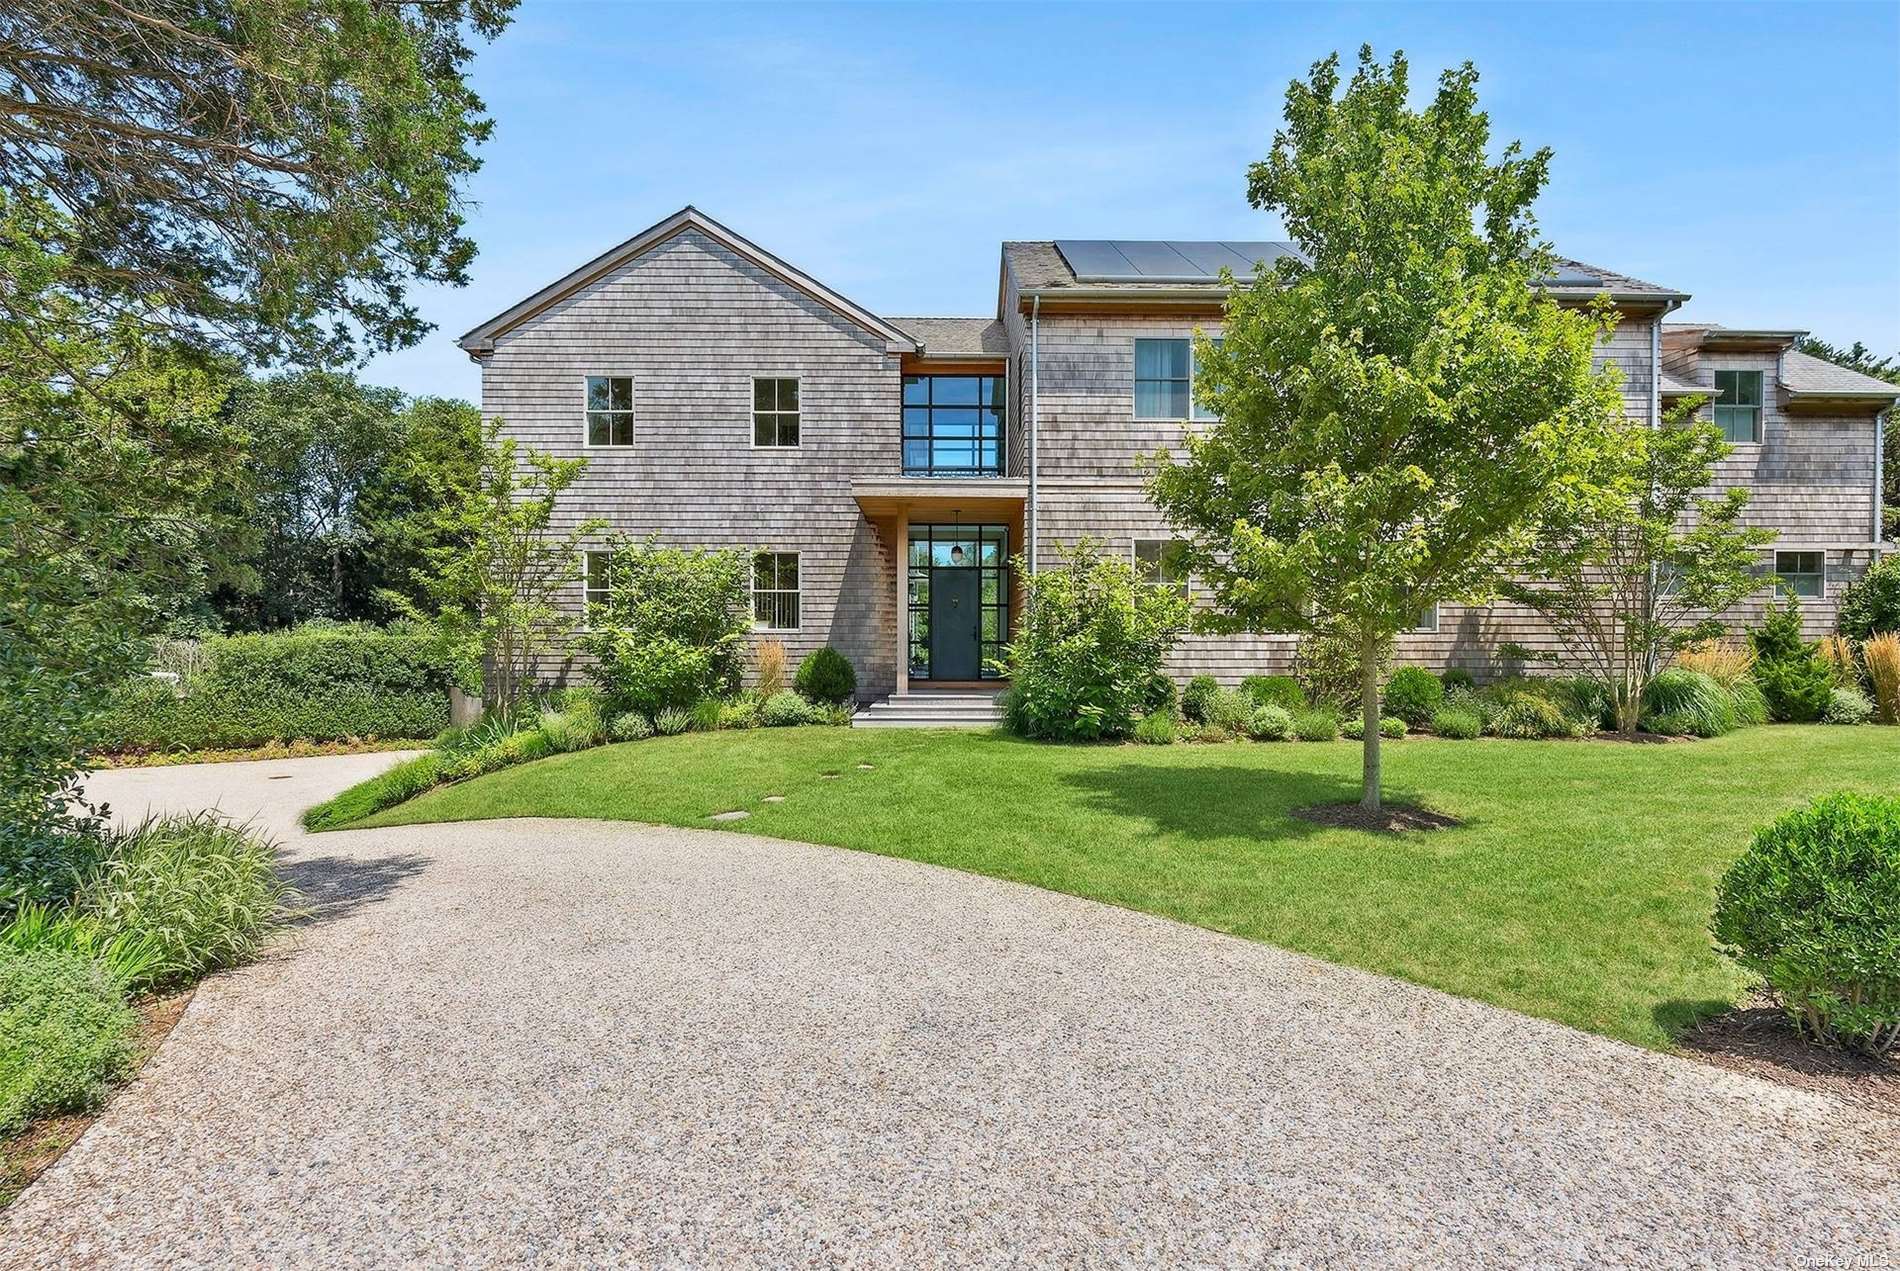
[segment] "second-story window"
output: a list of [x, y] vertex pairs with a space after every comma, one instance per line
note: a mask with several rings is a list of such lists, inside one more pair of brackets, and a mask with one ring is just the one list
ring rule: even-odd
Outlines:
[[759, 447], [797, 447], [800, 443], [800, 382], [797, 378], [781, 377], [755, 377], [753, 381], [753, 404], [754, 446]]
[[1763, 373], [1758, 370], [1716, 370], [1714, 374], [1715, 399], [1714, 422], [1722, 429], [1725, 439], [1732, 443], [1759, 443], [1762, 439], [1762, 403]]
[[633, 382], [630, 376], [589, 376], [586, 380], [587, 410], [586, 414], [587, 444], [595, 447], [622, 446], [631, 447], [634, 441]]
[[1003, 376], [905, 375], [902, 402], [902, 469], [908, 475], [953, 476], [999, 475], [1003, 469], [1002, 432], [1006, 382]]
[[1192, 400], [1192, 384], [1196, 367], [1191, 339], [1182, 338], [1154, 338], [1134, 340], [1134, 418], [1145, 420], [1207, 420], [1215, 418], [1214, 414]]

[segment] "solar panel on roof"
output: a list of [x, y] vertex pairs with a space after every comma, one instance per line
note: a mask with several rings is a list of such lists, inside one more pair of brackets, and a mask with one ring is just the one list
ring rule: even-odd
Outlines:
[[1077, 278], [1101, 279], [1128, 276], [1135, 272], [1130, 264], [1108, 240], [1058, 240], [1055, 246]]
[[1251, 274], [1257, 261], [1270, 263], [1293, 252], [1289, 244], [1262, 241], [1143, 240], [1058, 240], [1055, 245], [1079, 281], [1139, 283], [1217, 283], [1220, 269], [1226, 268], [1242, 278]]
[[1604, 281], [1601, 275], [1573, 266], [1560, 266], [1545, 280], [1549, 285], [1556, 286], [1588, 287], [1601, 285]]

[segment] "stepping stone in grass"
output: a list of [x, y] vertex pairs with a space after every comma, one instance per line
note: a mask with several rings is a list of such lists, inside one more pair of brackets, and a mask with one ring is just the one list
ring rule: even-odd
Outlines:
[[821, 772], [819, 775], [820, 779], [830, 780], [838, 778], [840, 774], [836, 772]]
[[863, 771], [873, 771], [876, 766], [868, 763], [859, 763], [857, 766], [858, 770]]
[[768, 795], [763, 797], [763, 803], [774, 804], [783, 803], [785, 800], [785, 796], [779, 795]]
[[712, 814], [709, 819], [715, 822], [727, 822], [740, 820], [748, 818], [750, 813], [743, 810], [733, 810]]

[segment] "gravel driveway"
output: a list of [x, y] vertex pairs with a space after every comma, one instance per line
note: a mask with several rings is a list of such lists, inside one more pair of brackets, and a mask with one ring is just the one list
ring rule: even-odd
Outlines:
[[293, 837], [295, 810], [391, 762], [386, 754], [105, 773], [94, 787], [122, 813], [216, 803], [286, 834], [290, 868], [319, 910], [279, 957], [207, 983], [146, 1072], [0, 1222], [0, 1264], [31, 1267], [746, 1264], [1793, 1264], [1796, 1257], [1900, 1261], [1900, 1123], [1804, 1093], [1352, 970], [1114, 908], [910, 862], [732, 834], [586, 822], [515, 821]]

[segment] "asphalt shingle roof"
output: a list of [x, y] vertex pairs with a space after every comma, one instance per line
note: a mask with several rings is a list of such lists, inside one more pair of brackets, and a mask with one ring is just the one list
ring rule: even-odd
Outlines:
[[1866, 375], [1817, 357], [1791, 350], [1784, 354], [1782, 379], [1786, 387], [1792, 392], [1817, 396], [1884, 396], [1900, 398], [1900, 386]]
[[924, 354], [1006, 356], [1008, 352], [1007, 337], [1002, 323], [995, 318], [973, 317], [885, 317], [887, 321], [908, 333], [922, 345]]

